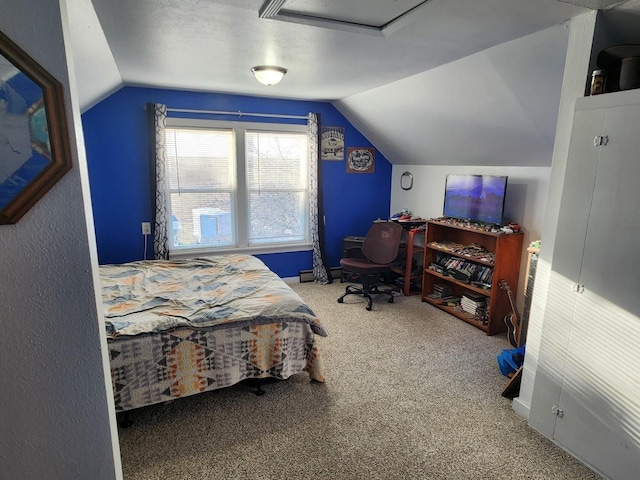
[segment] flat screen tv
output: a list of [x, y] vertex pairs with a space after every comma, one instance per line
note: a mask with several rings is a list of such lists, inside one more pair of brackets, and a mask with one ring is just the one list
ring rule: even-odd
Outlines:
[[507, 176], [452, 174], [448, 174], [446, 180], [443, 216], [492, 224], [502, 225], [507, 182]]

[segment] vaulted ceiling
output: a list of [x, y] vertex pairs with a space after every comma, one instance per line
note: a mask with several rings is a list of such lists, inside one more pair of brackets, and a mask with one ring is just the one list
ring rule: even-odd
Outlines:
[[[333, 102], [373, 142], [392, 163], [459, 164], [504, 164], [548, 164], [550, 159], [534, 153], [514, 162], [515, 145], [534, 148], [539, 142], [552, 146], [567, 35], [562, 32], [564, 22], [591, 9], [610, 7], [620, 1], [498, 0], [220, 0], [67, 0], [72, 50], [81, 109], [86, 110], [123, 85], [132, 85]], [[462, 151], [459, 140], [491, 144], [481, 139], [516, 122], [512, 145], [492, 157], [490, 148], [475, 156], [468, 146]], [[250, 70], [254, 65], [279, 65], [289, 70], [280, 84], [267, 87], [256, 82]], [[432, 131], [431, 149], [422, 148], [406, 139], [423, 137]], [[490, 129], [479, 128], [483, 111], [494, 124]], [[534, 93], [543, 97], [532, 102]]]

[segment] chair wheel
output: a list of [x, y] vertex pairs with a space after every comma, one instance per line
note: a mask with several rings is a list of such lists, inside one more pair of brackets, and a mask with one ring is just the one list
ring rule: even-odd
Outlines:
[[342, 303], [341, 304], [343, 303], [343, 299], [342, 297], [337, 299], [338, 303]]
[[366, 309], [367, 311], [371, 311], [372, 310], [372, 306], [367, 306]]
[[395, 297], [391, 296], [388, 301], [388, 303], [394, 303], [394, 298]]

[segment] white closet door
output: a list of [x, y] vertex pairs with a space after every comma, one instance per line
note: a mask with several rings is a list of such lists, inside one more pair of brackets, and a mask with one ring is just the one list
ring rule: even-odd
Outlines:
[[606, 109], [604, 132], [608, 142], [602, 147], [590, 215], [581, 274], [581, 282], [606, 299], [636, 315], [640, 314], [640, 212], [640, 105], [629, 106]]
[[583, 250], [579, 283], [584, 286], [584, 292], [575, 295], [575, 311], [572, 320], [559, 405], [562, 414], [557, 420], [553, 440], [613, 479], [636, 479], [640, 470], [640, 318], [640, 248], [640, 162], [640, 106], [610, 107], [605, 110], [604, 135], [609, 140], [601, 147], [585, 237], [577, 235], [575, 240], [583, 239], [584, 245], [576, 245], [576, 250]]
[[575, 112], [560, 208], [554, 249], [553, 268], [550, 277], [544, 326], [540, 345], [539, 368], [537, 369], [529, 421], [534, 428], [548, 437], [553, 438], [558, 418], [552, 412], [552, 406], [558, 406], [560, 399], [567, 351], [576, 301], [575, 286], [579, 281], [583, 252], [600, 152], [602, 148], [594, 146], [594, 137], [602, 136], [605, 114], [604, 109], [579, 110]]
[[603, 130], [605, 115], [605, 109], [579, 111], [575, 112], [564, 183], [562, 195], [553, 261], [553, 269], [562, 275], [570, 282], [576, 283], [579, 279], [583, 255], [584, 239], [587, 233], [588, 224], [599, 161], [602, 147], [595, 145], [597, 139], [604, 138]]

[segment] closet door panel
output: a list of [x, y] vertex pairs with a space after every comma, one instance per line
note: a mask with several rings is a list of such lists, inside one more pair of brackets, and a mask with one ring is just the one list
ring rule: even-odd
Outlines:
[[640, 470], [640, 381], [637, 357], [637, 344], [640, 337], [640, 325], [636, 316], [602, 299], [597, 293], [587, 290], [578, 296], [567, 354], [559, 407], [562, 417], [557, 419], [553, 440], [562, 447], [612, 479], [636, 479]]
[[553, 260], [553, 270], [558, 273], [571, 283], [577, 282], [580, 274], [580, 267], [582, 262], [584, 239], [587, 229], [591, 204], [601, 148], [594, 145], [594, 139], [602, 134], [605, 114], [604, 110], [588, 110], [586, 111], [576, 111], [569, 148], [569, 158], [567, 164], [559, 214], [559, 220], [556, 237]]
[[580, 458], [588, 459], [588, 463], [612, 478], [635, 478], [640, 468], [640, 366], [638, 359], [640, 332], [639, 308], [640, 294], [640, 254], [635, 244], [640, 238], [640, 189], [637, 184], [640, 179], [640, 106], [606, 108], [604, 127], [608, 142], [601, 147], [584, 244], [579, 283], [585, 290], [576, 295], [559, 406], [563, 416], [557, 419], [554, 440]]
[[580, 283], [603, 299], [636, 315], [640, 315], [640, 106], [607, 108], [604, 130], [609, 142], [602, 147], [589, 219], [588, 230], [585, 242]]
[[575, 286], [579, 280], [583, 251], [600, 151], [600, 147], [594, 146], [594, 137], [602, 135], [605, 113], [603, 109], [593, 110], [576, 110], [572, 129], [556, 234], [551, 274], [549, 280], [548, 294], [539, 353], [540, 358], [533, 391], [529, 421], [533, 428], [553, 439], [558, 419], [552, 412], [552, 406], [559, 404], [564, 374], [564, 369], [576, 299]]

